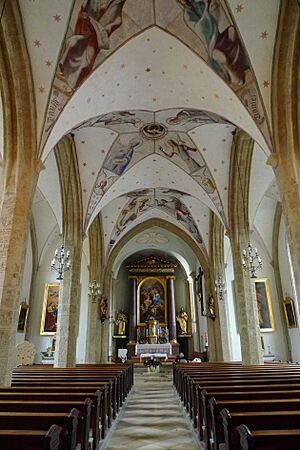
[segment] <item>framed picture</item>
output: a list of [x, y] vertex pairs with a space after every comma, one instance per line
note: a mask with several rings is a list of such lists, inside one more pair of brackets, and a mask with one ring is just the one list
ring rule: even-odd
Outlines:
[[263, 332], [267, 332], [274, 331], [275, 329], [274, 319], [271, 301], [270, 294], [269, 286], [269, 282], [267, 278], [261, 279], [255, 279], [255, 286], [257, 302], [260, 330]]
[[17, 328], [17, 332], [25, 332], [27, 320], [29, 305], [26, 303], [24, 302], [20, 304], [19, 315]]
[[166, 292], [166, 281], [164, 277], [146, 277], [139, 283], [137, 292], [138, 296], [138, 325], [145, 325], [147, 319], [151, 316], [153, 317], [162, 324], [167, 324]]
[[297, 326], [297, 322], [295, 312], [293, 299], [287, 296], [286, 296], [283, 303], [285, 316], [286, 322], [288, 328], [296, 328]]
[[41, 323], [40, 334], [43, 335], [53, 335], [56, 333], [57, 327], [58, 301], [59, 303], [59, 291], [60, 283], [45, 283], [43, 307]]

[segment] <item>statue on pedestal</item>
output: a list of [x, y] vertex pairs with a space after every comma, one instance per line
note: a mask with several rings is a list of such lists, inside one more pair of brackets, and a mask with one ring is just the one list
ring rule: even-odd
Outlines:
[[117, 313], [115, 322], [117, 326], [117, 335], [122, 336], [126, 334], [126, 326], [127, 318], [124, 312], [123, 313], [122, 311]]
[[183, 308], [182, 306], [179, 313], [176, 317], [176, 319], [179, 325], [179, 335], [185, 335], [187, 334], [188, 316], [187, 312], [183, 310]]
[[108, 300], [106, 296], [102, 295], [101, 298], [99, 307], [100, 311], [100, 320], [102, 324], [107, 318], [108, 316]]
[[207, 302], [207, 317], [208, 317], [214, 321], [216, 319], [215, 302], [214, 298], [212, 294], [209, 294], [209, 296]]

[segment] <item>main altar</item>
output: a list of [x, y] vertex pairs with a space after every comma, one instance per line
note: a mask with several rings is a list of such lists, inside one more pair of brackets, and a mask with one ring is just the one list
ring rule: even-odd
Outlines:
[[173, 261], [168, 261], [153, 256], [131, 263], [126, 266], [129, 273], [128, 277], [130, 285], [131, 308], [129, 312], [129, 322], [128, 337], [129, 341], [127, 345], [128, 351], [128, 357], [152, 354], [157, 354], [169, 356], [178, 354], [179, 350], [179, 345], [177, 341], [176, 324], [175, 297], [174, 282], [177, 263]]

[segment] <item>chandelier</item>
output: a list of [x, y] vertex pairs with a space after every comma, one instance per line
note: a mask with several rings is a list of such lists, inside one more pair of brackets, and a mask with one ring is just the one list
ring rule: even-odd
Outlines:
[[247, 247], [247, 248], [243, 250], [243, 255], [242, 262], [243, 268], [245, 272], [249, 272], [251, 274], [251, 278], [255, 278], [257, 277], [256, 272], [257, 270], [262, 268], [262, 262], [260, 256], [259, 256], [257, 248], [253, 248], [250, 242], [249, 243]]
[[92, 299], [92, 303], [96, 303], [101, 294], [101, 290], [100, 283], [95, 280], [93, 280], [93, 281], [89, 283], [89, 289], [88, 294], [91, 298]]
[[70, 270], [71, 266], [70, 258], [70, 254], [69, 250], [65, 252], [65, 249], [63, 245], [61, 245], [60, 248], [55, 250], [54, 258], [53, 259], [51, 263], [51, 270], [56, 271], [57, 273], [56, 280], [63, 280], [63, 273], [69, 270]]
[[215, 291], [219, 300], [222, 301], [224, 300], [224, 297], [226, 294], [225, 282], [219, 274], [215, 282]]

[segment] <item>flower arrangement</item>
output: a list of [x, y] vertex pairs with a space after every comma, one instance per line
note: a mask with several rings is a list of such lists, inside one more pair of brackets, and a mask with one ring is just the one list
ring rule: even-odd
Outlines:
[[162, 365], [160, 359], [153, 356], [152, 356], [145, 359], [144, 364], [145, 366], [151, 368], [155, 368]]

